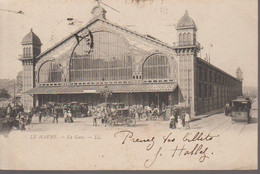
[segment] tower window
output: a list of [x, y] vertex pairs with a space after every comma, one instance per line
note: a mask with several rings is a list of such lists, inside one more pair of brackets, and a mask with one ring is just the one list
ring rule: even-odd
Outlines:
[[179, 41], [180, 47], [183, 43], [183, 35], [181, 34], [179, 34]]
[[185, 32], [183, 35], [183, 41], [184, 45], [187, 45], [187, 34]]
[[192, 45], [191, 33], [188, 33], [187, 36], [187, 43], [188, 45]]

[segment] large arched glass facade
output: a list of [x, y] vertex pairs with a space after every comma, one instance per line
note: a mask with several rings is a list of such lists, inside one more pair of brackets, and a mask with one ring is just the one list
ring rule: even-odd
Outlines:
[[129, 49], [127, 45], [122, 38], [110, 32], [103, 31], [93, 32], [94, 47], [92, 51], [88, 54], [87, 38], [81, 40], [74, 50], [71, 58], [70, 65], [70, 82], [87, 81], [97, 81], [106, 80], [104, 81], [113, 80], [127, 80], [132, 78], [132, 57]]
[[62, 70], [58, 64], [58, 63], [50, 61], [49, 61], [45, 63], [40, 67], [39, 74], [39, 83], [50, 83], [61, 82], [62, 78]]
[[168, 60], [168, 59], [165, 55], [161, 54], [154, 54], [150, 56], [149, 56], [146, 60], [143, 65], [143, 79], [166, 79], [170, 78], [170, 66]]

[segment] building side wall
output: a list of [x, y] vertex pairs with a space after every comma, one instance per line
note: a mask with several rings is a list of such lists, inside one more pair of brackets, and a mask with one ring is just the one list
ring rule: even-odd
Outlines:
[[196, 58], [195, 84], [196, 88], [195, 93], [195, 111], [196, 115], [201, 114], [215, 110], [223, 108], [227, 102], [229, 102], [237, 97], [242, 95], [242, 82], [235, 78], [223, 72], [211, 65], [205, 62], [199, 58]]
[[[33, 73], [33, 66], [32, 61], [28, 60], [27, 61], [23, 61], [23, 91], [21, 92], [24, 92], [28, 90], [33, 88], [33, 80], [34, 82]], [[30, 107], [33, 107], [33, 96], [26, 94], [22, 94], [22, 101], [25, 111], [28, 111]]]
[[193, 61], [193, 55], [191, 52], [187, 51], [183, 51], [179, 53], [178, 58], [178, 77], [179, 93], [179, 103], [183, 103], [187, 106], [189, 106], [191, 102], [192, 96], [192, 87], [193, 89], [192, 80], [192, 73], [193, 67], [192, 69]]

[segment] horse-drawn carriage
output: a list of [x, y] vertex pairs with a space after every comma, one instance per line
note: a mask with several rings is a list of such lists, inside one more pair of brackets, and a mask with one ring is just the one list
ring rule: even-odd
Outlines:
[[123, 103], [108, 103], [107, 102], [106, 107], [111, 108], [119, 109], [120, 108], [125, 108], [125, 104]]
[[74, 118], [75, 117], [84, 117], [88, 116], [88, 104], [86, 103], [79, 103], [75, 101], [70, 103], [69, 102], [69, 107]]
[[131, 127], [135, 125], [136, 124], [136, 120], [135, 117], [131, 116], [130, 112], [128, 108], [118, 108], [115, 114], [113, 114], [110, 118], [109, 116], [108, 123], [112, 126], [114, 126], [118, 124], [123, 124], [123, 125]]

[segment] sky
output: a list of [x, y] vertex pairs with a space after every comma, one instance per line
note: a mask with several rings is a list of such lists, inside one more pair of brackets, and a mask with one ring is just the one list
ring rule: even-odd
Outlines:
[[[107, 5], [101, 4], [101, 5], [107, 12], [107, 19], [112, 22], [136, 31], [142, 34], [149, 34], [170, 45], [177, 41], [177, 33], [175, 28], [178, 21], [183, 15], [187, 9], [189, 14], [193, 19], [198, 27], [197, 36], [197, 40], [203, 47], [202, 51], [197, 55], [204, 58], [206, 54], [210, 54], [212, 64], [220, 68], [231, 75], [235, 76], [235, 72], [238, 67], [242, 69], [244, 78], [243, 85], [248, 86], [257, 87], [258, 67], [258, 9], [257, 0], [142, 0], [100, 0]], [[79, 28], [87, 24], [92, 18], [91, 9], [98, 3], [94, 0], [0, 0], [0, 9], [6, 9], [16, 11], [22, 10], [25, 14], [18, 14], [11, 12], [0, 10], [0, 79], [12, 79], [16, 78], [17, 73], [22, 70], [22, 64], [18, 59], [22, 52], [21, 42], [24, 36], [32, 29], [39, 37], [42, 43], [42, 51], [44, 51]], [[79, 22], [74, 25], [69, 25], [68, 16], [75, 19]]]

